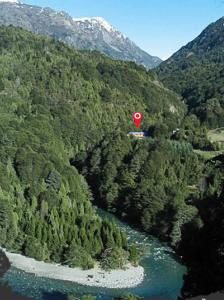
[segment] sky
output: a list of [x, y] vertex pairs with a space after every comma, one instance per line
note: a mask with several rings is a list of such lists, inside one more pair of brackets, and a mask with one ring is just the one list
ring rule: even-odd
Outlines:
[[58, 10], [62, 10], [68, 12], [71, 16], [76, 18], [81, 17], [91, 17], [100, 16], [106, 19], [112, 25], [127, 36], [145, 51], [152, 55], [158, 56], [163, 59], [166, 59], [184, 45], [196, 37], [206, 26], [215, 21], [224, 15], [224, 0], [46, 0], [22, 0], [23, 3], [48, 7]]

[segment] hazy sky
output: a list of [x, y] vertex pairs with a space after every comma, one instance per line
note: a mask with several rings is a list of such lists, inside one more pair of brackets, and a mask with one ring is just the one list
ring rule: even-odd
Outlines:
[[57, 10], [64, 10], [74, 17], [95, 16], [102, 16], [110, 23], [131, 39], [143, 49], [153, 55], [157, 55], [163, 59], [167, 58], [181, 47], [194, 38], [210, 23], [215, 21], [224, 15], [224, 0], [46, 0], [23, 0], [24, 3], [50, 7]]

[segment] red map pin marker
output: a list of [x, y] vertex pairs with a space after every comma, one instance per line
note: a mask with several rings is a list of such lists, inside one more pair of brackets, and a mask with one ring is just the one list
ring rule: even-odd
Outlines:
[[138, 127], [139, 128], [141, 124], [142, 116], [143, 115], [139, 112], [135, 112], [133, 115], [133, 119], [135, 123], [136, 127]]

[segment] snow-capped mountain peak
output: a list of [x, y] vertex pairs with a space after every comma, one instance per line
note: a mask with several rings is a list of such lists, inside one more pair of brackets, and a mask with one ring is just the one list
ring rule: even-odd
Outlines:
[[90, 17], [78, 18], [73, 18], [73, 21], [76, 22], [82, 23], [83, 22], [89, 22], [89, 23], [94, 25], [98, 24], [99, 25], [105, 29], [109, 32], [115, 32], [116, 30], [113, 26], [108, 23], [104, 18], [97, 16], [99, 17], [94, 17], [88, 18]]
[[107, 22], [104, 18], [100, 17], [94, 17], [96, 18], [92, 18], [92, 20], [97, 22], [108, 31], [116, 31], [114, 27]]
[[143, 65], [147, 68], [154, 68], [162, 61], [158, 58], [150, 55], [141, 49], [121, 32], [111, 25], [102, 17], [74, 18], [74, 19], [65, 12], [55, 11], [50, 8], [45, 8], [37, 6], [25, 4], [24, 5], [18, 0], [0, 0], [0, 25], [12, 25], [32, 31], [36, 33], [53, 37], [78, 49], [85, 50], [96, 50], [107, 55], [113, 59], [119, 60], [132, 61], [138, 64]]

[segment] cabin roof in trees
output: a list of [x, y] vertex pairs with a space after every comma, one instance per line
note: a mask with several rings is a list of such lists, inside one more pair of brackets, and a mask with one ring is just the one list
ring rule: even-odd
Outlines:
[[148, 137], [149, 135], [149, 133], [145, 131], [141, 132], [130, 132], [126, 135], [131, 136], [133, 136], [139, 138]]

